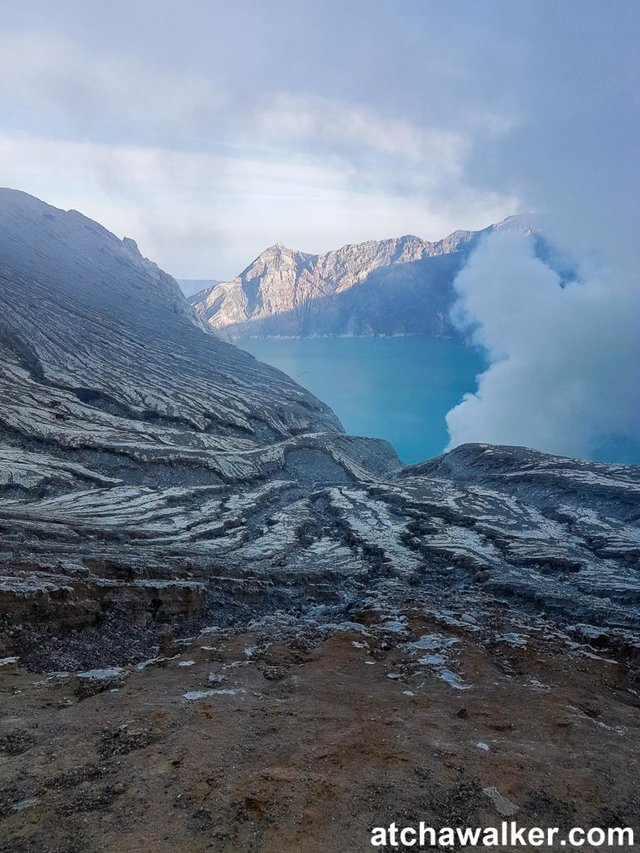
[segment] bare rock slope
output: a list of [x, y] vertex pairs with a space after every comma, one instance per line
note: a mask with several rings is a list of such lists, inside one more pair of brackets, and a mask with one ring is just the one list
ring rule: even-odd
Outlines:
[[[634, 651], [640, 626], [640, 470], [636, 467], [591, 464], [547, 456], [520, 448], [464, 446], [441, 458], [404, 470], [386, 442], [346, 436], [333, 412], [290, 379], [203, 330], [172, 279], [139, 255], [133, 241], [122, 241], [76, 212], [64, 213], [23, 194], [4, 189], [0, 201], [0, 656], [19, 654], [28, 665], [69, 667], [140, 659], [169, 623], [184, 631], [213, 619], [222, 624], [244, 623], [278, 609], [312, 618], [346, 618], [353, 607], [419, 594], [425, 601], [455, 592], [475, 603], [478, 592], [532, 614], [543, 609], [581, 635]], [[46, 648], [33, 642], [40, 634], [48, 637]]]
[[531, 233], [530, 220], [516, 216], [478, 232], [457, 231], [442, 240], [431, 242], [412, 236], [348, 245], [321, 255], [302, 253], [278, 244], [267, 249], [233, 281], [214, 285], [192, 296], [190, 301], [200, 319], [229, 338], [285, 336], [304, 337], [323, 335], [389, 335], [418, 334], [432, 336], [453, 335], [454, 331], [447, 318], [453, 297], [452, 281], [481, 236], [494, 230], [520, 230]]

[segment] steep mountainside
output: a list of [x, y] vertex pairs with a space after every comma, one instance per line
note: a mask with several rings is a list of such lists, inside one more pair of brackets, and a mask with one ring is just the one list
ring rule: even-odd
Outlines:
[[[59, 211], [23, 194], [4, 190], [0, 199], [0, 849], [17, 853], [68, 851], [334, 851], [370, 847], [370, 827], [403, 814], [439, 825], [483, 826], [517, 813], [521, 825], [631, 826], [637, 824], [638, 658], [640, 651], [640, 468], [579, 462], [521, 448], [465, 445], [440, 458], [404, 469], [386, 442], [346, 436], [330, 410], [294, 382], [202, 329], [173, 280], [140, 255], [131, 240], [121, 241], [78, 213]], [[367, 270], [383, 258], [404, 257], [411, 266], [415, 242], [371, 247]], [[342, 282], [366, 274], [342, 258]]]
[[13, 435], [43, 441], [53, 451], [90, 457], [93, 450], [114, 454], [128, 479], [142, 476], [140, 465], [170, 460], [174, 465], [192, 468], [196, 461], [208, 468], [214, 481], [259, 468], [260, 449], [271, 442], [322, 429], [341, 433], [340, 425], [331, 411], [284, 375], [203, 332], [174, 280], [141, 256], [132, 240], [121, 241], [97, 224], [75, 212], [63, 213], [19, 192], [3, 191], [0, 195], [0, 258], [3, 427]]
[[269, 248], [232, 282], [218, 284], [191, 297], [190, 301], [200, 319], [232, 339], [248, 336], [280, 336], [303, 337], [321, 335], [419, 334], [437, 336], [454, 334], [447, 317], [452, 300], [452, 282], [467, 256], [482, 234], [495, 230], [531, 230], [528, 219], [513, 217], [480, 232], [458, 231], [439, 241], [431, 243], [414, 236], [350, 245], [323, 255], [311, 255], [289, 249], [279, 244]]
[[[509, 598], [528, 610], [551, 606], [560, 619], [603, 625], [618, 644], [633, 645], [640, 623], [637, 570], [640, 472], [637, 468], [580, 463], [514, 448], [462, 447], [441, 459], [404, 469], [386, 442], [345, 436], [333, 412], [285, 376], [201, 329], [173, 279], [140, 256], [131, 240], [122, 241], [78, 213], [59, 211], [22, 193], [0, 192], [0, 620], [0, 656], [17, 652], [36, 665], [41, 654], [61, 667], [131, 658], [146, 651], [165, 623], [177, 620], [183, 631], [194, 620], [246, 621], [278, 608], [302, 613], [345, 613], [357, 603], [415, 595], [418, 588], [431, 598], [457, 591]], [[383, 258], [412, 258], [425, 247], [411, 240], [369, 247], [368, 270]], [[339, 253], [330, 262], [345, 285], [359, 275]], [[33, 643], [33, 631], [49, 635], [45, 647]], [[69, 629], [85, 629], [69, 644]]]

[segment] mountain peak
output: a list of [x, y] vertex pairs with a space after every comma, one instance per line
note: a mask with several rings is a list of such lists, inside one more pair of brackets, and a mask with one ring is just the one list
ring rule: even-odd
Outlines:
[[489, 227], [492, 231], [510, 231], [528, 233], [540, 230], [542, 218], [541, 214], [522, 213], [524, 214], [514, 214]]
[[448, 318], [453, 297], [452, 286], [455, 276], [482, 235], [495, 231], [531, 234], [537, 230], [537, 218], [519, 213], [480, 231], [457, 230], [439, 241], [430, 242], [413, 234], [349, 244], [323, 254], [315, 255], [293, 250], [280, 242], [268, 247], [234, 280], [211, 288], [191, 300], [198, 316], [213, 329], [222, 329], [232, 338], [246, 335], [299, 337], [340, 334], [357, 335], [386, 334], [455, 335]]
[[283, 254], [290, 255], [301, 254], [280, 242], [278, 242], [266, 248], [258, 257], [261, 257], [267, 255], [281, 255]]

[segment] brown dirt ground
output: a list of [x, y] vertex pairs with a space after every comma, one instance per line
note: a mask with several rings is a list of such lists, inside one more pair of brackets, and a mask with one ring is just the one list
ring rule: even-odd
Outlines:
[[[403, 643], [346, 629], [309, 641], [278, 630], [259, 634], [203, 635], [169, 661], [137, 671], [84, 699], [76, 678], [0, 667], [0, 850], [15, 853], [118, 851], [321, 853], [370, 850], [370, 828], [386, 824], [495, 825], [503, 819], [482, 789], [493, 786], [517, 806], [519, 824], [547, 826], [637, 826], [640, 811], [637, 790], [640, 749], [640, 700], [633, 672], [625, 665], [585, 656], [553, 638], [531, 639], [524, 649], [441, 624], [422, 614], [410, 613], [411, 638], [435, 631], [457, 639], [450, 664], [471, 689], [455, 690], [432, 669], [419, 667]], [[192, 702], [182, 697], [188, 690], [233, 689]], [[225, 676], [217, 684], [209, 680], [210, 674]]]

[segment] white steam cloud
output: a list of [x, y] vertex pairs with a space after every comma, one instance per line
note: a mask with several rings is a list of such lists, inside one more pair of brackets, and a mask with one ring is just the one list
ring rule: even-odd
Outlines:
[[471, 441], [523, 445], [550, 452], [584, 458], [616, 458], [620, 461], [640, 461], [640, 292], [634, 279], [627, 278], [621, 270], [591, 269], [587, 278], [563, 283], [558, 274], [535, 255], [533, 239], [522, 234], [494, 233], [480, 245], [454, 283], [458, 296], [453, 317], [459, 328], [468, 330], [472, 341], [486, 350], [491, 366], [479, 377], [477, 393], [466, 395], [462, 402], [448, 413], [447, 422], [452, 446]]
[[621, 2], [613, 16], [608, 3], [534, 3], [527, 37], [528, 49], [514, 84], [518, 91], [519, 117], [517, 126], [477, 159], [477, 181], [490, 181], [493, 187], [519, 193], [521, 208], [544, 214], [544, 238], [572, 263], [561, 265], [564, 280], [554, 270], [558, 263], [536, 257], [531, 237], [494, 234], [478, 247], [455, 283], [458, 299], [454, 314], [457, 322], [488, 355], [489, 367], [478, 379], [478, 388], [447, 414], [451, 446], [470, 441], [515, 444], [577, 457], [640, 463], [640, 244], [638, 240], [638, 199], [640, 195], [637, 141], [640, 136], [640, 113], [637, 91], [640, 57], [637, 50], [640, 10], [637, 3]]

